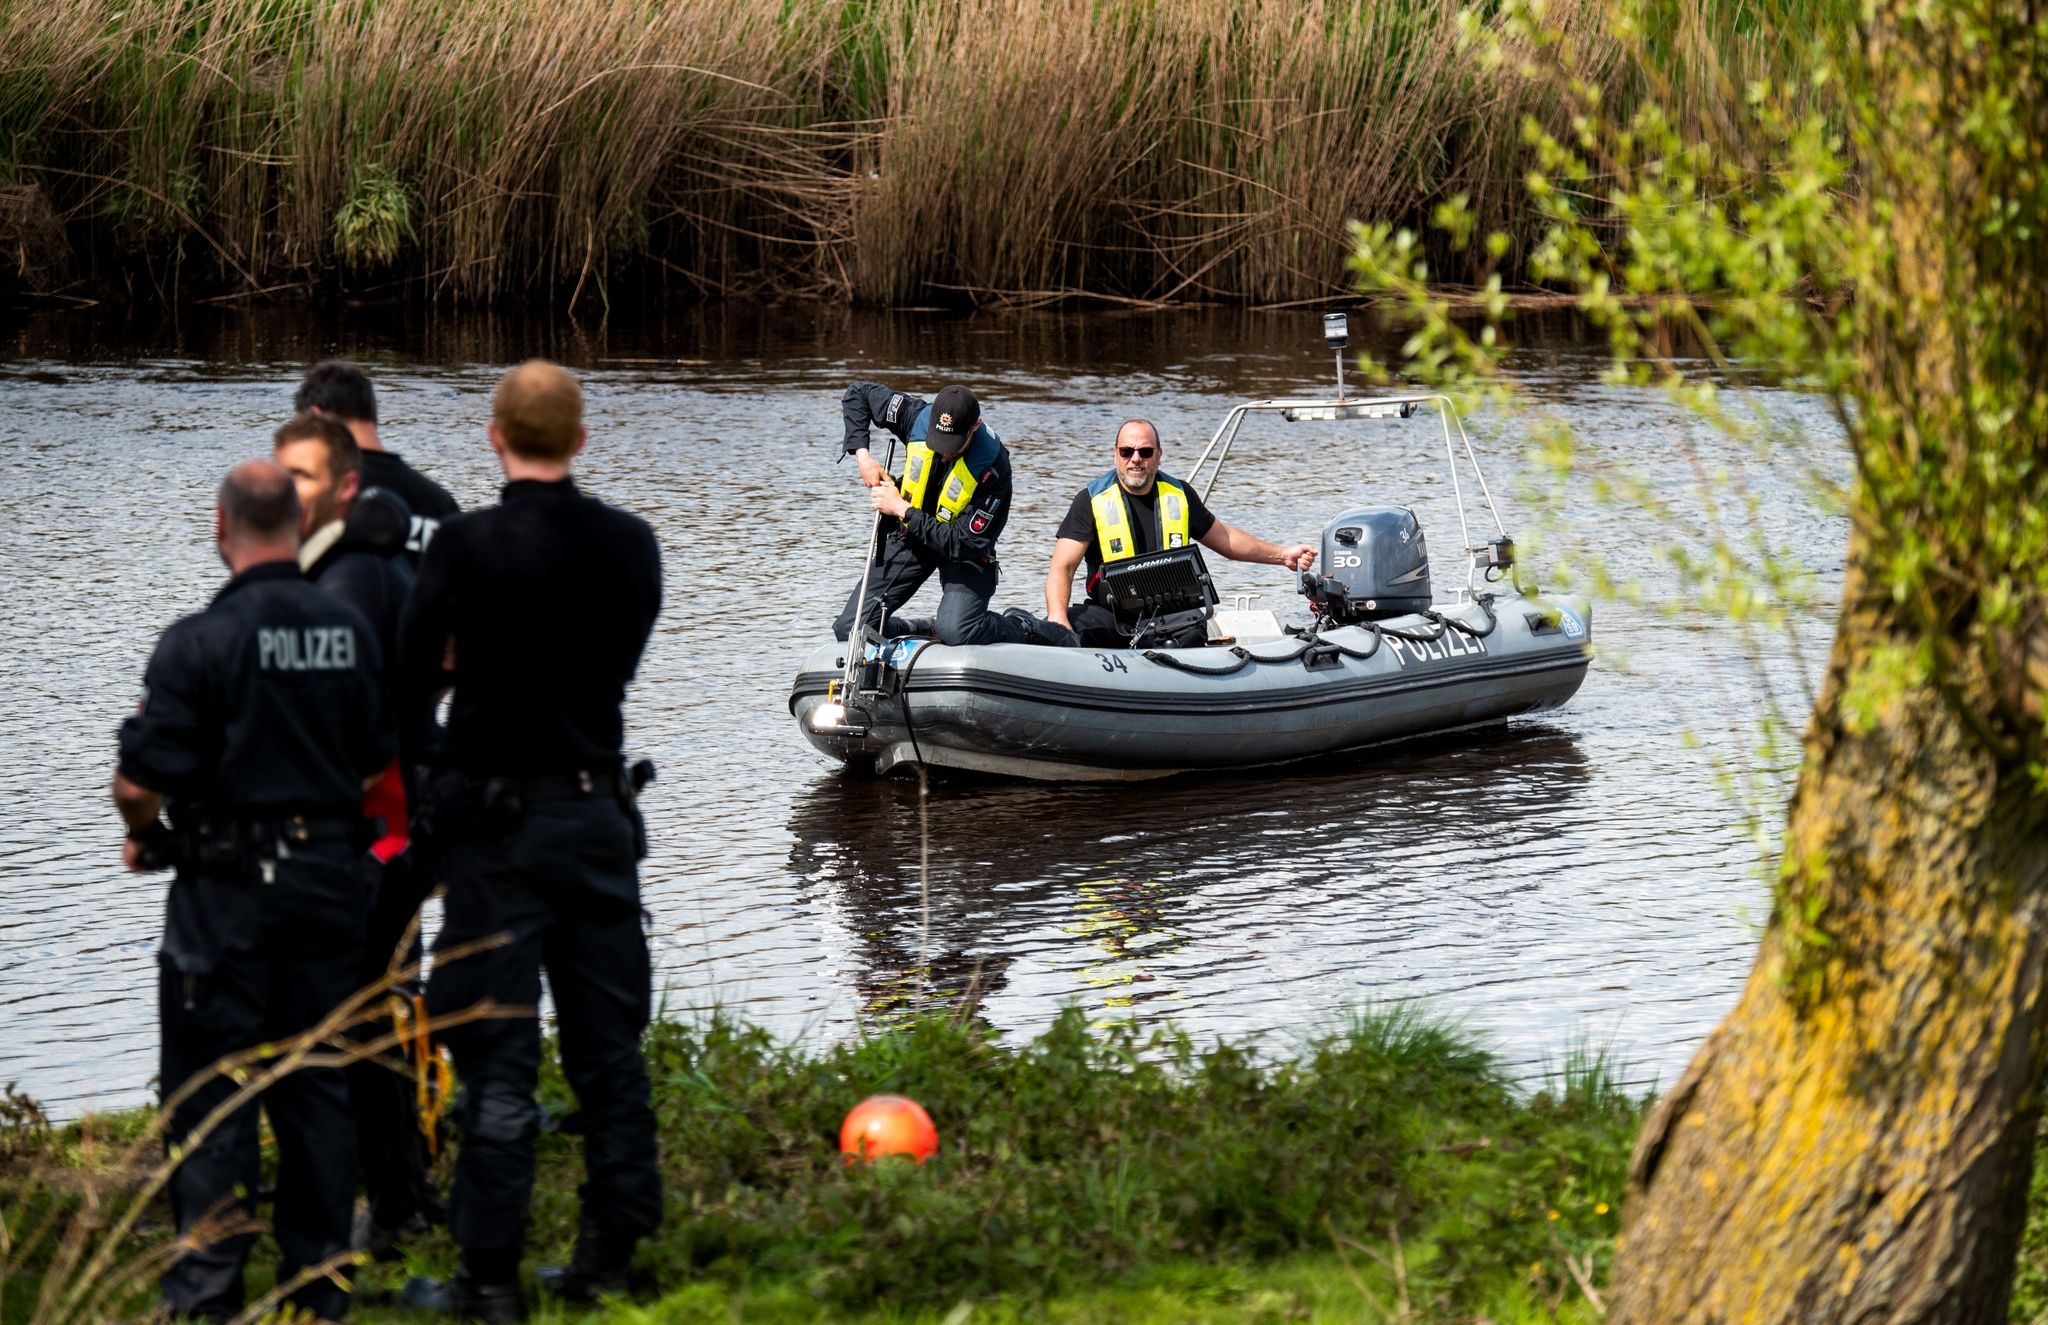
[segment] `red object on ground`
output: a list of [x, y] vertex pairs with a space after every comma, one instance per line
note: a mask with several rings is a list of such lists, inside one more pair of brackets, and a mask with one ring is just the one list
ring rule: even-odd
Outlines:
[[850, 1111], [842, 1125], [840, 1144], [847, 1163], [889, 1155], [909, 1156], [920, 1164], [937, 1152], [939, 1142], [937, 1131], [930, 1117], [918, 1103], [905, 1097], [893, 1095], [876, 1095], [863, 1100]]

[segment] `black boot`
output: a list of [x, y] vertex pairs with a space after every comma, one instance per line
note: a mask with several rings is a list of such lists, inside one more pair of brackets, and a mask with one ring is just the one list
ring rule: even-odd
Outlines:
[[936, 624], [934, 618], [913, 617], [913, 618], [895, 618], [896, 637], [936, 638]]
[[434, 1312], [459, 1321], [481, 1322], [485, 1325], [519, 1325], [527, 1319], [527, 1307], [517, 1282], [479, 1282], [464, 1269], [448, 1282], [419, 1276], [408, 1280], [400, 1292], [400, 1304], [407, 1308]]
[[535, 1274], [542, 1291], [572, 1305], [595, 1305], [602, 1297], [627, 1294], [630, 1290], [629, 1274], [637, 1239], [613, 1237], [585, 1223], [580, 1230], [570, 1265], [563, 1267], [541, 1267]]

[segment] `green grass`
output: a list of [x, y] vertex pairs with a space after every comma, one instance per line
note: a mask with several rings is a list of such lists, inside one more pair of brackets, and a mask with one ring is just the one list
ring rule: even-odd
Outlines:
[[[1316, 1319], [1316, 1312], [1358, 1315], [1361, 1283], [1390, 1307], [1405, 1294], [1420, 1319], [1502, 1315], [1519, 1302], [1579, 1301], [1565, 1258], [1598, 1282], [1612, 1242], [1625, 1159], [1641, 1110], [1594, 1058], [1568, 1065], [1545, 1091], [1522, 1093], [1471, 1039], [1405, 1010], [1374, 1014], [1301, 1044], [1201, 1044], [1177, 1033], [1089, 1027], [1075, 1010], [1034, 1040], [1013, 1046], [977, 1023], [927, 1018], [855, 1043], [807, 1049], [722, 1018], [656, 1027], [646, 1045], [658, 1112], [669, 1211], [661, 1235], [642, 1246], [641, 1267], [666, 1295], [646, 1319], [944, 1319], [963, 1302], [982, 1304], [980, 1318], [1106, 1319], [1129, 1309], [1175, 1319]], [[938, 1122], [942, 1150], [931, 1163], [847, 1166], [835, 1149], [839, 1121], [855, 1101], [881, 1091], [918, 1098]], [[532, 1241], [534, 1260], [563, 1254], [571, 1240], [578, 1169], [573, 1137], [543, 1137]], [[11, 1168], [13, 1189], [69, 1190], [80, 1127], [51, 1131]], [[409, 1265], [368, 1270], [360, 1288], [366, 1313], [408, 1273], [450, 1269], [454, 1248], [439, 1238], [414, 1249]], [[572, 1104], [558, 1079], [547, 1080], [543, 1100], [558, 1117]], [[0, 1297], [0, 1318], [18, 1321], [16, 1288]]]

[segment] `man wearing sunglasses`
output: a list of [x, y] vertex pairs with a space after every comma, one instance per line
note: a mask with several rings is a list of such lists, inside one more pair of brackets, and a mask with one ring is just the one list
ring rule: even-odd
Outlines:
[[[844, 452], [855, 457], [873, 509], [887, 522], [866, 575], [865, 623], [887, 635], [930, 635], [943, 644], [1049, 643], [1036, 619], [1019, 608], [1001, 616], [988, 610], [998, 577], [994, 546], [1007, 521], [1012, 492], [1010, 456], [999, 437], [982, 421], [977, 397], [963, 385], [945, 386], [930, 403], [875, 382], [854, 382], [843, 395]], [[870, 427], [883, 426], [908, 444], [902, 482], [895, 482], [869, 449]], [[935, 572], [943, 591], [935, 620], [893, 617]], [[857, 583], [833, 629], [838, 640], [849, 639], [863, 588]]]
[[[1281, 548], [1215, 518], [1190, 486], [1159, 469], [1162, 447], [1155, 425], [1136, 418], [1122, 425], [1115, 437], [1112, 468], [1077, 493], [1059, 529], [1045, 588], [1048, 622], [1074, 630], [1084, 646], [1124, 647], [1130, 642], [1115, 628], [1114, 617], [1099, 588], [1101, 566], [1147, 552], [1197, 542], [1228, 559], [1280, 565], [1296, 571], [1310, 568], [1316, 552], [1307, 544]], [[1074, 574], [1086, 558], [1088, 600], [1069, 607]]]

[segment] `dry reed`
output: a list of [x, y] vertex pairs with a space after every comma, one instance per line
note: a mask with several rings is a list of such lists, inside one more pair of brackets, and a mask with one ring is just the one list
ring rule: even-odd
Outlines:
[[[1522, 211], [1516, 138], [1523, 115], [1552, 116], [1509, 71], [1482, 69], [1458, 43], [1458, 6], [1441, 0], [672, 0], [555, 0], [527, 6], [450, 0], [45, 0], [0, 11], [0, 188], [39, 190], [96, 260], [167, 275], [193, 263], [207, 282], [252, 290], [346, 278], [369, 289], [401, 280], [472, 298], [543, 289], [604, 296], [621, 273], [664, 273], [690, 293], [768, 288], [869, 301], [1059, 297], [1076, 292], [1149, 301], [1200, 298], [1272, 303], [1328, 297], [1345, 289], [1346, 220], [1418, 221], [1452, 193], [1471, 195], [1481, 223], [1513, 225]], [[1702, 119], [1722, 114], [1733, 89], [1802, 57], [1768, 0], [1635, 0], [1655, 70], [1627, 57], [1605, 0], [1551, 0], [1564, 30], [1602, 47], [1614, 94], [1652, 90]], [[0, 233], [0, 269], [46, 286], [65, 265]]]

